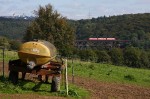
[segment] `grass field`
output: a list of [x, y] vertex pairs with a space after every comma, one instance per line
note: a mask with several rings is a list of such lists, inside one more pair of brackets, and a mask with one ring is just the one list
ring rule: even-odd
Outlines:
[[70, 76], [72, 73], [72, 65], [74, 68], [74, 75], [76, 76], [80, 76], [90, 78], [92, 78], [96, 80], [107, 82], [112, 82], [124, 84], [130, 84], [137, 85], [145, 87], [150, 87], [150, 70], [143, 69], [131, 68], [123, 66], [122, 67], [120, 66], [116, 66], [108, 64], [102, 64], [86, 62], [76, 61], [75, 60], [72, 64], [71, 60], [68, 64], [69, 66], [69, 71], [68, 69]]
[[[13, 51], [11, 51], [5, 50], [4, 53], [4, 59], [6, 61], [18, 59], [18, 55], [17, 52]], [[2, 61], [3, 59], [3, 52], [4, 51], [0, 50], [0, 61]]]
[[[97, 81], [105, 82], [110, 83], [127, 84], [132, 85], [145, 87], [149, 87], [150, 89], [150, 70], [144, 69], [131, 68], [124, 66], [116, 66], [109, 64], [102, 64], [98, 63], [84, 62], [76, 60], [74, 60], [72, 64], [72, 61], [68, 61], [68, 72], [70, 76], [72, 73], [72, 66], [74, 69], [74, 75], [76, 76], [94, 79]], [[16, 85], [12, 85], [12, 84], [8, 82], [7, 78], [3, 81], [4, 80], [0, 79], [0, 93], [11, 93], [9, 94], [16, 93], [22, 94], [27, 93], [32, 93], [44, 95], [61, 96], [65, 96], [65, 91], [63, 87], [62, 87], [60, 92], [56, 93], [51, 93], [50, 90], [50, 85], [45, 84], [41, 84], [39, 88], [37, 83], [29, 81], [19, 82], [20, 83]], [[82, 98], [89, 97], [89, 92], [84, 89], [81, 88], [71, 84], [69, 84], [69, 97], [74, 98]], [[5, 54], [5, 61], [7, 61], [11, 59], [17, 59], [18, 57], [16, 52], [10, 51], [6, 51]], [[0, 57], [0, 61], [2, 61], [2, 54]], [[1, 50], [0, 52], [1, 54]]]
[[[0, 93], [14, 94], [18, 93], [16, 94], [30, 94], [30, 93], [43, 95], [52, 96], [59, 96], [66, 97], [66, 90], [65, 92], [64, 84], [62, 87], [60, 92], [56, 92], [54, 93], [50, 92], [50, 89], [51, 85], [49, 84], [33, 82], [34, 81], [18, 81], [20, 82], [16, 85], [13, 85], [13, 84], [9, 82], [7, 76], [4, 78], [0, 75]], [[82, 88], [76, 86], [72, 84], [69, 84], [69, 96], [67, 96], [67, 97], [72, 98], [79, 98], [83, 99], [89, 97], [89, 92], [86, 90]], [[5, 51], [4, 58], [5, 62], [9, 62], [7, 61], [12, 60], [18, 59], [18, 57], [17, 52], [11, 51]], [[3, 61], [2, 50], [0, 50], [0, 62], [2, 62]], [[1, 72], [0, 74], [2, 74]], [[8, 75], [7, 73], [6, 75]]]
[[66, 91], [64, 87], [65, 86], [62, 86], [60, 92], [50, 92], [51, 85], [50, 84], [42, 83], [39, 82], [39, 83], [31, 81], [23, 81], [19, 80], [19, 83], [17, 85], [13, 85], [13, 84], [9, 82], [7, 78], [2, 78], [4, 77], [0, 76], [0, 93], [15, 94], [31, 94], [29, 93], [36, 94], [50, 96], [57, 96], [66, 97], [83, 99], [89, 97], [89, 92], [82, 88], [80, 88], [74, 85], [70, 84], [69, 85], [69, 96], [66, 96]]

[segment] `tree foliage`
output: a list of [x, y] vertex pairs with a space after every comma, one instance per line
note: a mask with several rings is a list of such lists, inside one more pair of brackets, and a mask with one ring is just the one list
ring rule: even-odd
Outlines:
[[126, 65], [131, 67], [135, 67], [139, 68], [140, 66], [140, 60], [141, 52], [138, 48], [130, 47], [131, 48], [126, 48], [124, 52], [124, 61]]
[[111, 60], [113, 64], [118, 65], [122, 65], [123, 63], [123, 53], [121, 49], [119, 48], [113, 48], [113, 49], [109, 51], [109, 55], [111, 56]]
[[8, 37], [6, 38], [13, 39], [22, 40], [23, 36], [25, 33], [27, 27], [31, 21], [30, 19], [26, 20], [22, 18], [21, 19], [19, 18], [20, 19], [6, 18], [0, 17], [0, 35], [3, 36]]
[[90, 61], [96, 62], [97, 60], [97, 56], [95, 52], [95, 51], [88, 49], [90, 50], [80, 50], [79, 53], [78, 53], [81, 60]]
[[131, 44], [135, 47], [143, 48], [148, 49], [150, 48], [149, 41], [150, 43], [150, 27], [149, 29], [150, 23], [150, 13], [146, 13], [142, 14], [127, 14], [116, 16], [110, 16], [108, 17], [104, 16], [96, 18], [88, 19], [82, 19], [77, 21], [73, 21], [69, 22], [74, 26], [75, 26], [76, 30], [76, 38], [79, 40], [86, 40], [91, 37], [113, 37], [119, 40], [131, 40], [132, 42]]
[[140, 67], [145, 68], [150, 68], [150, 62], [148, 54], [149, 54], [149, 53], [145, 51], [141, 51], [140, 60]]
[[111, 62], [111, 58], [107, 52], [108, 51], [96, 51], [97, 57], [97, 62], [100, 63], [110, 63]]
[[6, 37], [0, 36], [0, 47], [7, 49], [11, 48], [10, 47], [9, 41]]
[[37, 17], [31, 24], [27, 29], [26, 35], [24, 36], [24, 40], [27, 41], [29, 41], [35, 39], [40, 39], [48, 41], [54, 44], [59, 50], [59, 51], [62, 55], [66, 55], [67, 52], [70, 52], [70, 54], [72, 53], [71, 51], [73, 47], [74, 43], [74, 29], [69, 25], [68, 24], [65, 17], [61, 16], [57, 11], [53, 9], [52, 5], [49, 4], [43, 7], [41, 5], [38, 10], [39, 11], [35, 11], [36, 17]]
[[21, 41], [17, 40], [10, 40], [9, 42], [10, 46], [10, 50], [18, 50], [20, 46], [22, 43]]

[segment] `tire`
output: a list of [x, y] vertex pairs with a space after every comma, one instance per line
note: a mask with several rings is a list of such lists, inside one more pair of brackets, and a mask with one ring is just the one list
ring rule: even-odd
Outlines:
[[60, 77], [54, 76], [52, 78], [51, 91], [54, 92], [60, 91]]
[[17, 84], [18, 82], [18, 72], [12, 71], [10, 71], [9, 75], [9, 79], [13, 84]]

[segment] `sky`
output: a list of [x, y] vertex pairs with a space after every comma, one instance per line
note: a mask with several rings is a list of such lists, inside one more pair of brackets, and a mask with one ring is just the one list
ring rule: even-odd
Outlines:
[[120, 15], [127, 14], [146, 13], [150, 13], [150, 0], [0, 0], [0, 16], [11, 16], [15, 15], [15, 16], [19, 15], [34, 16], [34, 10], [38, 10], [39, 6], [39, 5], [44, 6], [48, 4], [51, 4], [54, 8], [54, 10], [56, 10], [63, 16], [68, 18], [69, 19], [76, 19], [74, 20], [82, 19], [95, 18], [103, 16], [107, 16]]

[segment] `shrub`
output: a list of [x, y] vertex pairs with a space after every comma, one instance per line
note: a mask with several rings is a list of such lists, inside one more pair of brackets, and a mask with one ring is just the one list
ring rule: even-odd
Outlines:
[[129, 74], [130, 75], [126, 75], [125, 74], [124, 79], [131, 81], [135, 81], [135, 77], [134, 76]]
[[123, 54], [121, 49], [117, 48], [113, 48], [113, 49], [109, 51], [109, 54], [111, 58], [112, 63], [116, 65], [122, 65], [123, 61]]
[[0, 36], [0, 46], [4, 47], [5, 49], [9, 49], [10, 47], [9, 41], [6, 37]]
[[98, 62], [106, 63], [104, 62], [109, 63], [111, 60], [111, 58], [106, 51], [98, 51], [96, 52], [97, 54], [97, 59], [98, 57], [97, 62], [100, 63]]
[[95, 61], [93, 62], [97, 61], [97, 57], [96, 53], [92, 50], [81, 50], [79, 53], [79, 54], [81, 60], [90, 61]]
[[128, 49], [127, 47], [124, 51], [124, 62], [127, 66], [132, 67], [138, 67], [139, 69], [140, 66], [139, 61], [140, 63], [140, 58], [141, 52], [138, 48], [130, 47]]
[[21, 41], [12, 40], [8, 43], [10, 44], [10, 49], [13, 50], [18, 50], [21, 44]]
[[140, 67], [149, 68], [150, 67], [149, 63], [150, 63], [148, 56], [148, 53], [144, 51], [142, 51], [140, 57], [140, 62], [139, 63]]
[[95, 70], [95, 66], [92, 64], [91, 63], [88, 67], [89, 69], [94, 70]]

